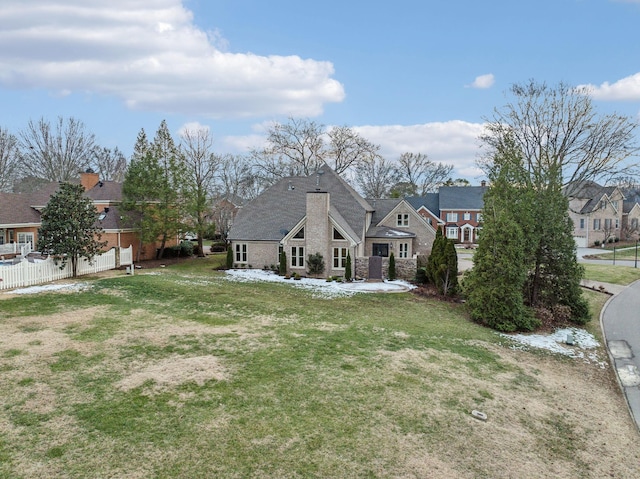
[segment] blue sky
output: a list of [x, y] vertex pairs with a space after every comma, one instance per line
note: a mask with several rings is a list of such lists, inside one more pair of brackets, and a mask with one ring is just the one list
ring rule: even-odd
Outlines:
[[404, 152], [426, 153], [431, 160], [454, 164], [454, 175], [477, 183], [480, 176], [475, 164], [483, 121], [506, 102], [509, 85], [533, 79], [550, 84], [590, 85], [598, 112], [617, 112], [640, 119], [640, 0], [539, 0], [535, 2], [458, 0], [336, 1], [310, 2], [283, 0], [2, 0], [0, 11], [0, 125], [16, 134], [30, 119], [71, 117], [82, 120], [101, 146], [120, 148], [128, 157], [141, 127], [152, 137], [163, 118], [177, 138], [182, 127], [198, 125], [210, 128], [218, 153], [241, 153], [263, 144], [265, 128], [273, 121], [286, 121], [288, 116], [305, 117], [326, 125], [348, 125], [382, 148], [383, 154], [392, 160]]

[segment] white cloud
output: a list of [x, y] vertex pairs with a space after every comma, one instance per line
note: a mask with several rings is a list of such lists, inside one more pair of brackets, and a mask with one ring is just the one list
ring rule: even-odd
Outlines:
[[200, 132], [198, 131], [206, 132], [210, 132], [210, 127], [202, 124], [196, 121], [197, 122], [189, 122], [182, 125], [178, 130], [178, 133], [181, 137], [186, 131], [193, 132]]
[[594, 99], [603, 100], [636, 101], [640, 100], [640, 73], [635, 74], [619, 80], [612, 84], [605, 82], [598, 86], [590, 84], [584, 85], [579, 85], [578, 88], [585, 88], [589, 90], [591, 95]]
[[193, 25], [192, 13], [183, 6], [181, 0], [114, 0], [107, 2], [84, 0], [3, 0], [0, 18], [0, 86], [16, 89], [43, 89], [55, 92], [70, 91], [118, 97], [131, 109], [197, 115], [213, 118], [274, 115], [313, 116], [321, 114], [325, 103], [342, 101], [345, 96], [343, 86], [332, 77], [334, 70], [330, 62], [305, 59], [295, 56], [261, 56], [248, 53], [227, 53], [227, 44], [217, 31], [205, 32]]
[[493, 86], [495, 82], [495, 78], [493, 74], [485, 74], [479, 76], [475, 78], [474, 82], [468, 86], [472, 88], [483, 89], [487, 89]]
[[484, 125], [456, 120], [446, 122], [437, 122], [414, 125], [366, 126], [354, 127], [356, 131], [369, 140], [381, 146], [381, 154], [390, 159], [396, 159], [404, 152], [425, 153], [431, 161], [454, 165], [453, 177], [463, 177], [471, 181], [484, 175], [476, 165], [479, 152], [479, 145], [478, 138], [483, 131]]

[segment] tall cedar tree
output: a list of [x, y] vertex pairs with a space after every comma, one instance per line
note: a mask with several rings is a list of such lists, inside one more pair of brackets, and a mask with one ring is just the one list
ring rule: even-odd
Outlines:
[[165, 121], [163, 120], [152, 143], [149, 144], [143, 129], [139, 134], [123, 186], [123, 209], [129, 212], [139, 229], [141, 246], [145, 244], [155, 244], [156, 240], [161, 242], [156, 257], [162, 258], [168, 240], [175, 237], [183, 228], [184, 207], [185, 173], [183, 157], [173, 141]]
[[[532, 330], [541, 324], [534, 317], [530, 308], [525, 306], [524, 293], [528, 268], [526, 251], [531, 249], [532, 228], [531, 211], [528, 205], [531, 195], [523, 187], [523, 161], [513, 144], [495, 156], [493, 167], [489, 175], [490, 186], [484, 197], [483, 227], [477, 251], [474, 256], [474, 268], [465, 275], [464, 288], [467, 295], [467, 303], [472, 319], [482, 324], [501, 331]], [[528, 228], [525, 232], [521, 223]]]
[[184, 227], [185, 210], [186, 168], [183, 155], [176, 146], [166, 123], [163, 119], [150, 148], [153, 160], [159, 165], [161, 173], [158, 195], [158, 213], [160, 246], [157, 257], [162, 259], [167, 241], [177, 236]]
[[516, 149], [523, 164], [521, 178], [516, 190], [524, 206], [519, 217], [514, 214], [510, 217], [521, 226], [524, 240], [525, 270], [528, 276], [525, 285], [525, 303], [534, 308], [552, 311], [557, 305], [570, 307], [572, 321], [581, 324], [589, 319], [587, 302], [581, 295], [579, 285], [582, 269], [577, 260], [570, 222], [567, 196], [586, 181], [607, 179], [627, 173], [637, 166], [627, 161], [639, 151], [634, 132], [639, 125], [633, 119], [616, 114], [600, 115], [596, 113], [588, 90], [563, 84], [552, 87], [532, 81], [512, 87], [513, 101], [500, 110], [496, 110], [493, 121], [487, 122], [486, 134], [481, 138], [491, 154], [485, 166], [489, 176], [495, 166], [493, 160], [509, 149]]
[[42, 252], [54, 256], [61, 261], [61, 268], [65, 267], [68, 261], [71, 261], [73, 278], [77, 276], [77, 269], [78, 261], [82, 258], [92, 260], [106, 244], [106, 242], [100, 242], [102, 229], [97, 224], [98, 213], [92, 201], [84, 195], [84, 188], [79, 184], [62, 183], [59, 189], [50, 199], [41, 214], [41, 226], [38, 233], [38, 243], [37, 248]]
[[160, 188], [162, 173], [150, 150], [150, 145], [143, 128], [138, 135], [131, 160], [123, 184], [123, 197], [122, 208], [125, 213], [130, 226], [138, 230], [139, 242], [137, 253], [136, 262], [140, 261], [140, 255], [145, 244], [154, 244], [160, 234], [159, 225], [159, 211], [158, 192]]

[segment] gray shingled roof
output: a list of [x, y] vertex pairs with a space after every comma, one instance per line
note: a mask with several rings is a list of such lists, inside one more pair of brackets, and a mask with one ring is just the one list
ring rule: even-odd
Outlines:
[[280, 241], [306, 214], [306, 192], [319, 190], [329, 192], [331, 206], [336, 209], [349, 226], [359, 237], [364, 230], [366, 216], [366, 212], [374, 210], [362, 197], [330, 168], [324, 167], [322, 175], [318, 176], [314, 174], [307, 177], [291, 177], [282, 179], [270, 187], [255, 199], [247, 203], [238, 211], [228, 236], [230, 240], [261, 241]]
[[372, 216], [371, 224], [376, 225], [384, 219], [402, 200], [398, 198], [394, 198], [392, 199], [367, 199], [368, 203], [371, 204], [375, 211]]
[[10, 193], [0, 193], [0, 227], [9, 225], [28, 224], [39, 224], [41, 220], [39, 212], [33, 208], [26, 202], [22, 194]]
[[484, 205], [483, 197], [489, 187], [477, 186], [464, 186], [460, 187], [454, 186], [444, 186], [439, 189], [439, 207], [440, 211], [459, 210], [479, 210], [483, 209]]
[[423, 206], [436, 216], [439, 216], [440, 207], [439, 202], [439, 193], [428, 193], [424, 196], [418, 196], [408, 197], [404, 198], [414, 207], [414, 209], [419, 210]]

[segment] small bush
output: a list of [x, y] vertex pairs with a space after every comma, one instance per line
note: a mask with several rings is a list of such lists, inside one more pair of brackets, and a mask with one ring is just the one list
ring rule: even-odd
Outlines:
[[389, 258], [388, 273], [388, 279], [391, 280], [395, 280], [396, 278], [396, 271], [395, 258], [394, 253], [391, 253]]
[[428, 281], [427, 271], [426, 267], [418, 267], [416, 273], [415, 282], [419, 284], [424, 284], [428, 283], [429, 279]]
[[311, 275], [320, 275], [324, 273], [325, 267], [323, 256], [318, 251], [317, 253], [308, 255], [307, 263], [308, 265], [308, 273]]
[[594, 242], [594, 246], [598, 246], [600, 245], [600, 241], [599, 240], [595, 240]]
[[189, 257], [193, 255], [194, 251], [194, 244], [190, 241], [182, 241], [179, 246], [179, 255], [182, 257]]

